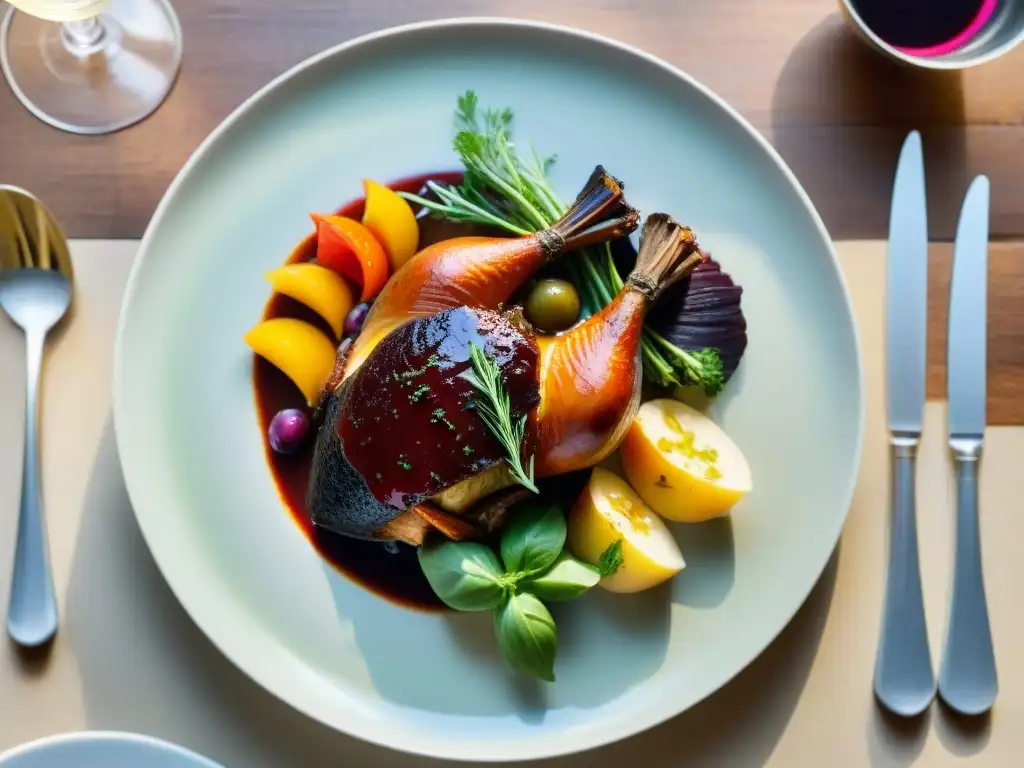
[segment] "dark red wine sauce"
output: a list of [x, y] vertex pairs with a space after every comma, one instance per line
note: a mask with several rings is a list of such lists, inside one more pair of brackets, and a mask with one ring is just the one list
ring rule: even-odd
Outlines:
[[[254, 356], [254, 385], [256, 405], [267, 460], [280, 496], [292, 518], [321, 556], [347, 577], [378, 594], [407, 607], [424, 610], [440, 610], [444, 607], [434, 594], [421, 571], [414, 548], [399, 543], [396, 551], [389, 551], [388, 545], [348, 538], [312, 527], [305, 505], [307, 485], [312, 460], [313, 439], [301, 453], [288, 457], [271, 450], [267, 433], [269, 424], [275, 413], [284, 408], [297, 408], [308, 411], [303, 396], [286, 375], [261, 357]], [[311, 323], [332, 338], [332, 330], [317, 314], [300, 303], [280, 294], [274, 294], [265, 307], [263, 319], [290, 317]], [[420, 248], [456, 235], [462, 231], [457, 226], [431, 218], [420, 217]], [[428, 179], [455, 185], [461, 181], [460, 173], [435, 173], [401, 180], [390, 185], [394, 190], [419, 192]], [[315, 257], [315, 242], [311, 234], [289, 257], [288, 263], [308, 261]], [[336, 214], [360, 220], [363, 214], [365, 199], [357, 199], [339, 209]]]

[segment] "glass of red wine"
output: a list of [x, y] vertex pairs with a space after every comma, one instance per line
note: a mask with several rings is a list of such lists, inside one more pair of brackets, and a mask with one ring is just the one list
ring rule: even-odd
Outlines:
[[874, 47], [905, 63], [933, 69], [960, 69], [984, 63], [1002, 55], [1024, 40], [1024, 0], [840, 0], [840, 6], [849, 23]]

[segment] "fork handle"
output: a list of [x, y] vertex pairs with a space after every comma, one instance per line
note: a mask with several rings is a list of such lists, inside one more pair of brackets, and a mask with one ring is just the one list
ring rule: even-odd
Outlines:
[[945, 702], [955, 710], [968, 715], [980, 714], [990, 709], [996, 698], [998, 687], [989, 617], [983, 577], [978, 510], [978, 468], [981, 449], [981, 440], [954, 440], [950, 441], [955, 455], [957, 495], [955, 560], [953, 584], [946, 641], [939, 677], [939, 692]]
[[881, 635], [876, 661], [874, 685], [876, 696], [891, 712], [908, 717], [918, 715], [926, 709], [934, 698], [935, 686], [924, 611], [918, 552], [916, 524], [916, 456], [918, 437], [894, 437], [892, 443], [892, 512], [889, 560]]
[[57, 630], [57, 613], [46, 541], [38, 464], [38, 393], [45, 338], [45, 332], [26, 332], [27, 376], [26, 417], [22, 492], [18, 522], [18, 528], [7, 620], [9, 635], [20, 645], [32, 647], [47, 642]]

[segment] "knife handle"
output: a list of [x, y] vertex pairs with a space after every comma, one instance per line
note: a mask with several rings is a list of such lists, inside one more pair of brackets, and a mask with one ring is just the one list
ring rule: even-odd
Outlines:
[[916, 524], [916, 457], [918, 438], [895, 436], [892, 441], [892, 510], [889, 563], [881, 634], [875, 669], [875, 694], [890, 711], [909, 718], [920, 714], [929, 706], [935, 695], [935, 685], [924, 611], [918, 552]]
[[967, 715], [981, 714], [990, 709], [996, 698], [998, 687], [992, 639], [983, 576], [979, 523], [978, 484], [978, 467], [982, 444], [978, 439], [953, 439], [950, 443], [955, 455], [957, 494], [955, 559], [953, 584], [946, 640], [939, 678], [939, 692], [945, 702], [953, 709]]

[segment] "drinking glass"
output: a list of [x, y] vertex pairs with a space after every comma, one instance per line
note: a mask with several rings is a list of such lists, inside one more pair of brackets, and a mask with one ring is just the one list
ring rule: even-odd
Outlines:
[[181, 28], [175, 12], [167, 0], [8, 0], [11, 4], [0, 26], [0, 66], [13, 92], [23, 105], [40, 119], [60, 129], [81, 134], [103, 134], [127, 127], [147, 117], [162, 103], [172, 87], [180, 65], [182, 50]]
[[1024, 41], [1024, 0], [838, 0], [842, 14], [854, 30], [875, 49], [904, 64], [924, 68], [948, 70], [964, 69], [989, 62], [1007, 53]]

